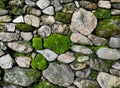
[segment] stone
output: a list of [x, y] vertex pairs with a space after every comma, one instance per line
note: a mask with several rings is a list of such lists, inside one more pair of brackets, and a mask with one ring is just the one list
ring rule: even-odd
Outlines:
[[77, 61], [83, 63], [81, 62], [85, 62], [89, 60], [89, 57], [87, 56], [79, 56], [77, 59]]
[[75, 8], [75, 4], [73, 3], [66, 3], [68, 4], [64, 4], [63, 7], [62, 12], [69, 13], [73, 13]]
[[78, 78], [79, 79], [75, 79], [74, 84], [75, 85], [79, 88], [98, 88], [98, 85], [96, 81], [89, 80], [87, 79], [82, 80]]
[[120, 70], [120, 62], [114, 62], [116, 63], [112, 65], [112, 68], [119, 70]]
[[51, 30], [50, 26], [46, 25], [42, 25], [38, 30], [38, 34], [42, 36], [43, 38], [47, 37], [51, 34]]
[[111, 12], [112, 15], [120, 15], [120, 10], [114, 9], [112, 9]]
[[57, 22], [53, 24], [52, 27], [52, 32], [55, 33], [63, 34], [67, 34], [70, 29], [69, 25], [58, 22]]
[[113, 9], [120, 9], [120, 3], [112, 3], [111, 6]]
[[89, 39], [85, 36], [79, 33], [72, 33], [70, 37], [71, 41], [74, 43], [82, 44], [89, 45], [93, 45], [93, 44], [90, 39]]
[[80, 53], [87, 55], [92, 54], [94, 52], [92, 50], [85, 46], [77, 45], [73, 45], [71, 48], [71, 50], [75, 52]]
[[119, 82], [120, 78], [120, 77], [114, 76], [104, 72], [100, 72], [97, 77], [97, 81], [102, 88], [109, 88], [116, 87], [120, 85], [120, 80]]
[[7, 29], [7, 31], [12, 32], [16, 31], [15, 30], [15, 24], [11, 23], [6, 23], [5, 25]]
[[110, 1], [98, 1], [98, 7], [109, 9], [111, 8], [111, 6]]
[[36, 16], [32, 15], [25, 15], [24, 18], [26, 24], [31, 25], [35, 27], [39, 27], [40, 23], [40, 19]]
[[52, 4], [55, 8], [55, 10], [56, 12], [62, 10], [62, 6], [59, 1], [60, 0], [50, 0], [51, 2], [51, 6]]
[[8, 47], [4, 44], [6, 43], [0, 42], [0, 49], [2, 50], [6, 50], [7, 48]]
[[28, 6], [27, 11], [30, 15], [31, 14], [38, 16], [40, 16], [42, 12], [40, 11], [42, 10], [38, 9], [29, 7]]
[[74, 1], [72, 0], [60, 0], [60, 3], [68, 3]]
[[31, 0], [25, 0], [25, 3], [30, 6], [35, 6], [35, 2]]
[[13, 23], [24, 23], [24, 21], [23, 16], [20, 16], [16, 17], [13, 21]]
[[120, 77], [120, 70], [112, 69], [110, 69], [110, 72], [112, 75]]
[[10, 0], [9, 3], [10, 6], [23, 6], [24, 0]]
[[18, 56], [20, 57], [16, 57], [15, 60], [17, 64], [21, 67], [28, 68], [30, 67], [31, 58], [26, 56]]
[[30, 41], [33, 37], [32, 33], [30, 32], [21, 32], [21, 37], [26, 41]]
[[[91, 34], [94, 29], [95, 28], [96, 28], [97, 23], [97, 19], [94, 15], [94, 14], [89, 11], [84, 10], [86, 9], [81, 8], [80, 9], [74, 12], [72, 16], [71, 23], [71, 28], [72, 30], [76, 30], [80, 32], [80, 33], [84, 35], [88, 35]], [[78, 19], [79, 18], [81, 19]]]
[[62, 54], [60, 54], [57, 58], [58, 61], [65, 63], [70, 63], [74, 61], [75, 60], [74, 53], [67, 51], [69, 52], [66, 52]]
[[116, 3], [120, 2], [120, 0], [111, 0], [112, 3]]
[[96, 53], [98, 57], [103, 59], [110, 60], [116, 60], [120, 58], [120, 52], [118, 50], [109, 48], [101, 48], [97, 50]]
[[0, 47], [0, 56], [4, 55], [5, 53]]
[[28, 53], [32, 52], [33, 48], [30, 46], [29, 42], [20, 41], [17, 41], [13, 42], [9, 42], [7, 45], [9, 48], [17, 52], [22, 53]]
[[17, 33], [12, 33], [4, 32], [0, 32], [0, 40], [4, 42], [8, 42], [10, 41], [19, 40], [17, 39], [21, 36]]
[[75, 4], [78, 9], [80, 6], [78, 1], [74, 1]]
[[44, 9], [50, 5], [50, 1], [48, 0], [38, 0], [36, 3], [36, 4], [40, 9]]
[[7, 85], [3, 85], [3, 88], [24, 88], [22, 87], [17, 85], [9, 84]]
[[0, 15], [6, 15], [8, 12], [8, 10], [4, 9], [0, 9]]
[[49, 49], [46, 49], [42, 50], [37, 50], [35, 51], [41, 54], [49, 61], [53, 61], [59, 56], [57, 54]]
[[12, 19], [9, 17], [11, 16], [5, 15], [4, 16], [0, 16], [0, 22], [10, 22]]
[[104, 38], [98, 37], [94, 35], [89, 35], [88, 37], [93, 43], [93, 44], [98, 46], [105, 45], [107, 42], [108, 41]]
[[58, 84], [57, 85], [66, 87], [72, 84], [74, 80], [74, 74], [68, 65], [63, 64], [51, 63], [47, 69], [43, 71], [43, 76], [47, 79], [54, 84]]
[[0, 59], [0, 67], [4, 69], [7, 69], [12, 68], [13, 64], [14, 61], [13, 61], [12, 57], [8, 54], [1, 56]]
[[50, 15], [54, 15], [54, 7], [52, 6], [50, 6], [41, 11], [45, 14]]
[[14, 67], [11, 69], [5, 70], [4, 79], [7, 83], [10, 83], [22, 86], [26, 87], [29, 86], [36, 81], [37, 81], [37, 80], [40, 76], [40, 72], [36, 70], [32, 69], [25, 69], [18, 67]]
[[9, 11], [10, 16], [11, 15], [19, 16], [25, 14], [24, 9], [23, 7], [15, 7], [13, 8]]

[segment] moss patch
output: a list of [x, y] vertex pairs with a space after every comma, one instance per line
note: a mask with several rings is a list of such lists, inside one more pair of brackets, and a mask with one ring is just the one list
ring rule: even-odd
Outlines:
[[15, 8], [14, 8], [11, 10], [9, 12], [10, 15], [22, 15], [23, 13], [23, 8], [17, 8], [19, 7]]
[[7, 29], [4, 24], [0, 23], [0, 32], [3, 31], [1, 32], [5, 31], [3, 32], [7, 31]]
[[35, 28], [27, 24], [19, 23], [20, 24], [16, 24], [16, 28], [22, 31], [27, 32], [35, 30], [33, 29]]
[[31, 65], [33, 69], [36, 69], [43, 70], [47, 68], [48, 64], [47, 60], [40, 54], [36, 54], [38, 55], [32, 60]]
[[68, 36], [57, 34], [53, 34], [51, 35], [47, 38], [45, 39], [44, 43], [44, 47], [47, 48], [51, 49], [52, 50], [58, 54], [60, 54], [68, 50], [69, 50], [69, 49], [71, 46], [71, 42]]
[[65, 23], [70, 23], [72, 15], [72, 14], [61, 12], [57, 12], [55, 16], [56, 21], [59, 21]]
[[35, 78], [39, 78], [40, 76], [40, 72], [36, 70], [33, 69], [28, 73], [27, 74], [28, 77], [34, 76]]
[[93, 79], [97, 78], [98, 72], [94, 70], [92, 70], [89, 77]]
[[115, 64], [116, 61], [112, 60], [103, 60], [105, 63], [108, 69], [110, 69], [111, 68], [113, 64]]
[[32, 44], [33, 48], [39, 50], [37, 49], [42, 49], [43, 48], [42, 39], [41, 37], [34, 37], [32, 40]]
[[5, 8], [5, 6], [4, 2], [0, 0], [0, 8]]

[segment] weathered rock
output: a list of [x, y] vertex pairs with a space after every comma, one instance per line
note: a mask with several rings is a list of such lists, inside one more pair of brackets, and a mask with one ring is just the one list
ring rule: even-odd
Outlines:
[[24, 18], [26, 24], [31, 25], [35, 27], [39, 27], [40, 23], [40, 19], [36, 16], [32, 15], [25, 15]]
[[8, 10], [0, 9], [0, 15], [6, 15], [8, 12]]
[[67, 53], [64, 53], [58, 56], [57, 60], [64, 63], [70, 63], [74, 61], [75, 60], [74, 53], [70, 52], [65, 52]]
[[104, 45], [108, 42], [107, 41], [105, 38], [98, 37], [94, 35], [89, 35], [88, 37], [94, 44], [95, 45], [99, 45], [97, 46]]
[[7, 29], [7, 31], [12, 32], [16, 31], [15, 30], [15, 24], [11, 23], [6, 23], [5, 25]]
[[14, 6], [23, 6], [24, 0], [10, 0], [9, 3], [9, 5]]
[[60, 0], [50, 0], [52, 5], [56, 8], [55, 9], [56, 12], [62, 10], [62, 6], [59, 1]]
[[86, 55], [94, 53], [93, 52], [93, 51], [87, 47], [79, 45], [73, 45], [71, 48], [72, 51], [79, 53], [86, 54]]
[[110, 69], [110, 72], [112, 75], [120, 77], [120, 71], [115, 69]]
[[85, 62], [89, 60], [89, 57], [87, 56], [79, 56], [77, 59], [77, 61], [83, 63], [81, 62]]
[[32, 52], [33, 48], [31, 47], [29, 43], [21, 41], [16, 41], [18, 42], [9, 42], [7, 45], [8, 47], [17, 52], [23, 53], [27, 53]]
[[9, 17], [11, 16], [5, 15], [4, 16], [0, 16], [0, 22], [10, 22], [12, 19]]
[[68, 3], [74, 1], [72, 0], [60, 0], [60, 3]]
[[35, 6], [35, 2], [31, 0], [25, 0], [25, 3], [30, 6]]
[[9, 83], [11, 83], [22, 86], [29, 86], [34, 82], [38, 79], [36, 78], [39, 78], [40, 74], [40, 72], [36, 70], [30, 69], [25, 69], [17, 67], [13, 67], [12, 69], [6, 70], [5, 71], [4, 80]]
[[30, 66], [30, 64], [31, 58], [26, 56], [18, 56], [20, 57], [16, 57], [16, 59], [15, 59], [17, 64], [21, 67], [29, 68]]
[[116, 60], [120, 58], [120, 52], [115, 49], [107, 48], [102, 48], [98, 49], [96, 53], [99, 58], [110, 60]]
[[112, 15], [120, 15], [120, 10], [114, 9], [112, 9], [111, 12]]
[[43, 10], [44, 15], [45, 14], [50, 15], [54, 15], [54, 7], [52, 6], [50, 6], [46, 8]]
[[0, 32], [0, 40], [6, 42], [10, 41], [19, 40], [17, 39], [21, 36], [17, 33], [12, 33], [4, 32]]
[[99, 84], [102, 88], [109, 88], [116, 87], [120, 85], [120, 77], [114, 76], [107, 73], [101, 72], [100, 72], [97, 77], [97, 80]]
[[41, 9], [45, 9], [46, 7], [50, 5], [50, 1], [48, 0], [38, 0], [36, 3], [37, 6]]
[[75, 4], [73, 3], [66, 3], [68, 4], [64, 4], [63, 7], [62, 12], [69, 13], [73, 13], [75, 8]]
[[26, 41], [30, 41], [31, 40], [33, 36], [31, 32], [21, 32], [21, 37]]
[[38, 16], [42, 15], [41, 14], [41, 10], [39, 9], [28, 7], [27, 10], [28, 13], [31, 14]]
[[120, 2], [120, 0], [111, 0], [112, 3], [116, 3]]
[[72, 17], [71, 25], [71, 29], [76, 30], [78, 30], [81, 34], [86, 35], [92, 34], [90, 33], [93, 31], [97, 24], [97, 20], [93, 13], [92, 13], [89, 11], [83, 10], [85, 9], [80, 8], [79, 10], [75, 11]]
[[99, 1], [98, 3], [98, 7], [109, 9], [111, 8], [111, 6], [110, 1]]
[[13, 84], [9, 85], [3, 85], [3, 88], [23, 88], [23, 87], [16, 85], [11, 85]]
[[75, 4], [78, 9], [80, 6], [78, 1], [74, 1]]
[[120, 9], [120, 3], [113, 3], [115, 4], [111, 4], [111, 7], [114, 9]]
[[88, 45], [92, 45], [93, 44], [90, 39], [89, 39], [85, 36], [79, 33], [72, 33], [70, 37], [71, 41], [74, 43], [83, 44]]
[[74, 75], [72, 71], [67, 65], [63, 64], [61, 64], [59, 65], [55, 63], [51, 63], [47, 69], [43, 71], [43, 76], [51, 82], [60, 86], [64, 86], [64, 87], [68, 86], [72, 84], [74, 79]]
[[5, 53], [0, 47], [0, 56], [4, 55]]
[[12, 68], [13, 62], [13, 61], [12, 57], [8, 54], [5, 55], [4, 54], [1, 58], [0, 56], [0, 67], [4, 69], [7, 69]]
[[19, 16], [13, 20], [13, 23], [24, 23], [24, 21], [23, 16]]
[[4, 44], [6, 43], [0, 42], [0, 49], [5, 50], [7, 49], [7, 46]]
[[119, 61], [117, 62], [113, 65], [111, 66], [115, 69], [120, 70], [120, 62]]
[[49, 49], [46, 49], [42, 50], [37, 50], [37, 52], [41, 54], [49, 61], [54, 61], [57, 57], [58, 55], [54, 52]]

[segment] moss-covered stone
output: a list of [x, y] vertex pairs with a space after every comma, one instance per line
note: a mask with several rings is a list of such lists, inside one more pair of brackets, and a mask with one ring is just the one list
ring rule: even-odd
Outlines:
[[63, 8], [62, 12], [69, 13], [73, 13], [75, 8], [75, 4], [73, 3], [67, 3], [69, 4], [65, 4], [63, 7]]
[[72, 15], [73, 14], [61, 12], [57, 12], [55, 16], [56, 21], [59, 21], [65, 23], [70, 23]]
[[102, 20], [99, 22], [98, 21], [98, 25], [95, 30], [96, 31], [96, 35], [100, 37], [109, 37], [116, 34], [120, 34], [120, 16], [112, 16], [111, 18]]
[[19, 8], [17, 7], [15, 8], [14, 8], [11, 10], [9, 12], [10, 15], [22, 15], [23, 13], [23, 8]]
[[98, 72], [94, 70], [92, 70], [89, 77], [92, 79], [93, 79], [97, 78]]
[[0, 8], [5, 8], [5, 5], [3, 1], [1, 0], [0, 1]]
[[41, 37], [34, 37], [32, 40], [32, 44], [33, 48], [38, 50], [43, 48], [42, 39]]
[[110, 18], [111, 17], [111, 13], [110, 10], [101, 8], [97, 8], [94, 13], [97, 18], [100, 19]]
[[48, 64], [47, 60], [40, 54], [36, 54], [38, 55], [32, 60], [31, 65], [33, 69], [43, 70], [47, 68]]
[[3, 32], [7, 31], [7, 30], [6, 26], [2, 23], [0, 23], [0, 32], [2, 32], [5, 31]]
[[51, 49], [52, 50], [58, 54], [60, 54], [68, 50], [69, 50], [69, 49], [71, 46], [71, 42], [68, 36], [57, 34], [53, 34], [51, 35], [47, 38], [45, 39], [44, 43], [44, 47], [47, 48]]
[[25, 32], [32, 31], [35, 29], [34, 27], [27, 24], [19, 23], [20, 24], [16, 24], [16, 28], [20, 30]]
[[115, 64], [116, 61], [112, 60], [103, 60], [109, 70], [111, 68], [113, 64]]
[[28, 78], [29, 77], [34, 76], [32, 77], [39, 78], [40, 76], [40, 72], [39, 72], [36, 70], [33, 69], [31, 70], [27, 73]]

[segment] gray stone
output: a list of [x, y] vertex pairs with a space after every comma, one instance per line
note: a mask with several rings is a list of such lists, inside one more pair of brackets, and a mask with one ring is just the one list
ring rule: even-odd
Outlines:
[[66, 52], [64, 53], [59, 55], [57, 59], [59, 61], [65, 63], [70, 63], [74, 61], [75, 60], [74, 53], [70, 52]]
[[33, 48], [30, 46], [31, 45], [23, 41], [17, 41], [15, 42], [9, 42], [7, 45], [8, 47], [17, 52], [22, 53], [28, 53], [32, 52]]
[[116, 62], [114, 62], [116, 63], [112, 65], [112, 68], [119, 70], [120, 70], [120, 62], [118, 61]]
[[74, 1], [75, 4], [78, 9], [80, 6], [78, 1]]
[[98, 7], [103, 8], [110, 9], [111, 7], [110, 1], [104, 1], [100, 0], [98, 3]]
[[98, 49], [96, 53], [99, 58], [110, 60], [116, 60], [120, 58], [120, 52], [118, 50], [109, 48], [102, 48]]
[[116, 35], [118, 36], [110, 37], [109, 46], [113, 48], [120, 48], [120, 35]]
[[92, 12], [86, 10], [82, 8], [80, 8], [80, 9], [74, 12], [71, 20], [71, 29], [79, 31], [80, 33], [84, 35], [88, 35], [91, 34], [92, 30], [93, 31], [97, 24], [97, 19]]
[[111, 12], [112, 15], [120, 15], [120, 10], [116, 9], [112, 9]]
[[30, 66], [31, 58], [26, 56], [20, 56], [15, 58], [16, 62], [20, 67], [29, 68]]
[[68, 3], [74, 1], [72, 0], [60, 0], [60, 3]]
[[28, 11], [29, 14], [34, 14], [32, 15], [40, 16], [42, 12], [41, 11], [40, 9], [33, 8], [29, 8]]
[[11, 23], [6, 23], [5, 25], [7, 29], [7, 31], [12, 32], [16, 31], [15, 30], [15, 24]]
[[49, 61], [54, 61], [57, 57], [58, 55], [54, 52], [49, 49], [46, 49], [42, 50], [36, 50], [37, 52], [41, 54]]
[[73, 45], [71, 48], [71, 50], [75, 52], [84, 54], [88, 55], [93, 53], [93, 51], [87, 47], [85, 46], [77, 45]]
[[82, 44], [89, 45], [93, 45], [93, 44], [90, 39], [89, 39], [85, 36], [79, 33], [72, 33], [70, 37], [71, 41], [74, 43]]
[[24, 23], [24, 21], [23, 16], [20, 16], [16, 17], [13, 21], [13, 23]]
[[77, 59], [77, 61], [83, 63], [81, 62], [85, 62], [89, 60], [89, 57], [87, 56], [79, 56]]
[[38, 0], [36, 3], [37, 6], [41, 9], [45, 9], [46, 7], [50, 5], [50, 1], [48, 0]]
[[0, 56], [4, 55], [5, 53], [0, 47]]
[[10, 41], [19, 40], [17, 39], [21, 36], [17, 33], [12, 33], [4, 32], [0, 32], [0, 40], [6, 42]]
[[23, 86], [30, 86], [33, 82], [37, 81], [37, 77], [38, 79], [40, 75], [40, 72], [36, 70], [30, 69], [25, 69], [17, 67], [13, 67], [12, 69], [6, 70], [5, 71], [4, 79], [6, 82], [18, 85]]
[[26, 24], [31, 25], [35, 27], [39, 27], [40, 23], [40, 19], [36, 16], [32, 15], [25, 15], [24, 18]]
[[0, 16], [0, 22], [10, 22], [12, 19], [9, 17], [11, 16], [5, 15], [4, 16]]
[[50, 6], [41, 11], [45, 14], [50, 15], [54, 15], [54, 7], [52, 6]]
[[110, 69], [110, 72], [112, 75], [120, 77], [120, 70], [112, 69]]
[[52, 5], [56, 8], [55, 9], [56, 12], [62, 10], [62, 6], [59, 2], [59, 0], [50, 0]]
[[10, 0], [9, 3], [9, 5], [14, 6], [23, 6], [24, 0]]
[[89, 35], [88, 37], [94, 44], [95, 45], [99, 45], [97, 46], [104, 45], [108, 42], [107, 41], [105, 38], [101, 38], [94, 35]]
[[112, 8], [115, 9], [120, 9], [120, 3], [115, 3], [111, 4]]
[[116, 87], [120, 85], [120, 77], [114, 76], [107, 73], [101, 72], [100, 72], [97, 77], [97, 81], [102, 88], [109, 88]]
[[32, 33], [30, 32], [21, 32], [21, 37], [26, 41], [30, 41], [33, 37]]
[[62, 64], [58, 65], [60, 64], [55, 63], [51, 63], [47, 69], [43, 71], [43, 76], [47, 79], [54, 84], [58, 84], [57, 85], [66, 87], [72, 84], [74, 79], [74, 74], [68, 65]]
[[111, 0], [112, 3], [116, 3], [120, 2], [120, 0]]
[[5, 50], [7, 49], [7, 46], [4, 44], [6, 43], [0, 42], [0, 49]]
[[0, 9], [0, 15], [6, 15], [8, 12], [8, 10], [2, 9]]
[[25, 3], [30, 6], [35, 6], [35, 2], [34, 2], [31, 0], [25, 0]]
[[7, 85], [3, 85], [3, 88], [23, 88], [23, 87], [16, 85], [9, 84]]
[[66, 3], [68, 4], [64, 4], [63, 7], [62, 12], [69, 13], [73, 13], [75, 9], [75, 4], [73, 3]]
[[4, 69], [7, 69], [12, 68], [13, 62], [13, 61], [12, 57], [8, 54], [5, 55], [4, 54], [1, 58], [0, 56], [0, 67]]

